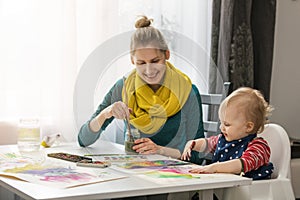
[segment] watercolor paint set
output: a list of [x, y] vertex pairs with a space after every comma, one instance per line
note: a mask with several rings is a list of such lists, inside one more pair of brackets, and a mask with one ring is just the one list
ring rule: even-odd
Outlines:
[[47, 154], [49, 158], [50, 157], [51, 157], [64, 160], [74, 162], [79, 162], [84, 160], [88, 162], [92, 162], [92, 158], [82, 156], [73, 154], [63, 153], [59, 152], [61, 153], [51, 153]]

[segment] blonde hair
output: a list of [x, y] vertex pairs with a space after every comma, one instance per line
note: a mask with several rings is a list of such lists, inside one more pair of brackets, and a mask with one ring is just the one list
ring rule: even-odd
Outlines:
[[136, 30], [131, 37], [130, 50], [131, 55], [134, 55], [135, 51], [139, 48], [147, 47], [149, 46], [158, 49], [164, 53], [168, 50], [168, 46], [163, 36], [159, 30], [151, 26], [153, 19], [149, 19], [145, 16], [140, 16], [140, 17], [135, 23]]
[[254, 133], [261, 133], [264, 129], [264, 125], [268, 122], [268, 118], [270, 115], [273, 108], [268, 104], [264, 98], [264, 97], [260, 91], [247, 87], [241, 87], [233, 92], [226, 98], [224, 100], [221, 104], [219, 110], [219, 115], [223, 112], [226, 107], [233, 103], [236, 103], [236, 109], [242, 109], [241, 112], [244, 112], [244, 116], [245, 116], [247, 120], [254, 123], [253, 132]]

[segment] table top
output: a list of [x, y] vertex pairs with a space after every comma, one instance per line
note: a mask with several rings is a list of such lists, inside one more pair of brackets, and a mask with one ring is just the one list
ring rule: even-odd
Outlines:
[[[252, 183], [251, 179], [231, 174], [201, 174], [199, 179], [174, 180], [170, 181], [163, 181], [159, 178], [146, 178], [137, 173], [127, 173], [123, 171], [119, 171], [113, 166], [104, 170], [107, 170], [122, 175], [124, 178], [69, 188], [55, 188], [0, 176], [0, 185], [9, 190], [26, 199], [39, 199], [44, 200], [57, 199], [61, 199], [65, 200], [70, 199], [74, 200], [79, 199], [101, 199], [127, 197], [131, 196], [178, 192], [198, 190], [209, 190], [219, 188], [233, 187], [243, 185], [248, 185]], [[115, 154], [124, 154], [124, 146], [114, 143], [100, 140], [89, 147], [82, 148], [75, 143], [62, 144], [50, 148], [44, 149], [44, 153], [65, 152], [79, 155], [104, 153]], [[17, 151], [16, 145], [7, 145], [5, 146], [0, 146], [0, 153]], [[47, 157], [46, 159], [55, 159]]]

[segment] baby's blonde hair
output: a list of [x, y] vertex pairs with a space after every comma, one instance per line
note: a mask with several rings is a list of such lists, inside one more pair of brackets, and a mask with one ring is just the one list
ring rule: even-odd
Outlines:
[[236, 109], [241, 109], [240, 112], [244, 112], [244, 116], [246, 117], [246, 120], [254, 123], [253, 132], [254, 133], [261, 133], [264, 129], [264, 125], [268, 122], [268, 118], [270, 115], [273, 108], [268, 104], [264, 98], [264, 97], [260, 91], [247, 87], [241, 87], [233, 92], [227, 97], [224, 100], [221, 104], [219, 110], [219, 115], [223, 113], [225, 108], [229, 106], [230, 104], [235, 103], [236, 105]]

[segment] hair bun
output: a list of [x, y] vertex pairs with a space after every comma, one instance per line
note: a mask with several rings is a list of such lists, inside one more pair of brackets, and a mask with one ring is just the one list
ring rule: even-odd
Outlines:
[[153, 21], [153, 19], [149, 19], [145, 16], [140, 16], [140, 18], [136, 21], [135, 26], [136, 28], [140, 28], [149, 27]]

